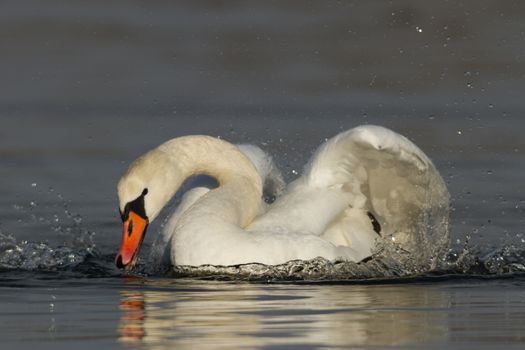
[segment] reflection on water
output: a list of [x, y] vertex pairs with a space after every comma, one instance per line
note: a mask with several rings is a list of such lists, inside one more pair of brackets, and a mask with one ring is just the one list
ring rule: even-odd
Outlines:
[[119, 329], [120, 340], [126, 344], [135, 345], [140, 344], [140, 342], [144, 337], [145, 334], [143, 325], [145, 320], [145, 306], [144, 295], [142, 292], [134, 291], [122, 291], [121, 293], [122, 299], [120, 305], [120, 307], [123, 312], [121, 319], [121, 325]]
[[[241, 143], [254, 142], [272, 154], [290, 180], [320, 142], [344, 129], [365, 123], [384, 125], [404, 134], [431, 156], [447, 181], [452, 197], [452, 240], [462, 248], [466, 233], [492, 263], [490, 271], [506, 274], [506, 266], [523, 267], [525, 212], [525, 155], [523, 85], [524, 65], [525, 1], [430, 1], [292, 2], [96, 1], [83, 2], [4, 1], [2, 5], [0, 121], [2, 197], [0, 264], [4, 269], [0, 286], [0, 339], [3, 349], [108, 349], [115, 345], [155, 349], [194, 348], [284, 347], [302, 349], [323, 347], [473, 349], [525, 348], [525, 282], [519, 275], [500, 283], [450, 282], [438, 284], [343, 286], [233, 284], [162, 280], [128, 281], [123, 287], [105, 262], [74, 267], [93, 248], [112, 257], [120, 235], [114, 188], [126, 164], [151, 147], [176, 136], [205, 133]], [[73, 268], [56, 272], [60, 279], [50, 281], [48, 272], [62, 266]], [[82, 213], [82, 224], [69, 213]]]
[[525, 276], [491, 280], [443, 280], [439, 283], [420, 282], [416, 283], [372, 285], [269, 284], [230, 283], [181, 279], [135, 279], [123, 281], [117, 278], [62, 280], [36, 279], [30, 280], [12, 275], [11, 280], [3, 279], [0, 288], [0, 336], [2, 349], [24, 350], [37, 347], [41, 350], [54, 349], [236, 349], [240, 348], [277, 349], [355, 348], [362, 349], [471, 349], [484, 350], [525, 348]]
[[156, 285], [155, 290], [134, 289], [121, 291], [121, 306], [122, 314], [119, 327], [119, 341], [126, 345], [145, 345], [152, 349], [195, 348], [196, 343], [203, 349], [230, 348], [241, 345], [245, 347], [286, 346], [305, 348], [324, 346], [364, 346], [401, 345], [444, 342], [449, 336], [447, 309], [450, 305], [450, 295], [437, 288], [430, 288], [423, 286], [330, 286], [276, 286], [245, 284], [209, 284], [194, 286], [185, 284], [183, 290], [173, 290], [167, 281], [165, 286]]

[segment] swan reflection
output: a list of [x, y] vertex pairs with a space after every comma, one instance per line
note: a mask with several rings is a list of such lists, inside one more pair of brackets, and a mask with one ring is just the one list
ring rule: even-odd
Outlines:
[[249, 348], [280, 345], [293, 345], [302, 347], [382, 345], [403, 345], [444, 341], [448, 337], [447, 316], [443, 309], [448, 309], [450, 295], [438, 289], [416, 285], [403, 286], [391, 285], [288, 286], [160, 281], [150, 281], [136, 289], [129, 289], [121, 292], [121, 306], [122, 314], [119, 327], [119, 340], [124, 344], [132, 346], [141, 345], [153, 349], [194, 348], [209, 349], [243, 347]]

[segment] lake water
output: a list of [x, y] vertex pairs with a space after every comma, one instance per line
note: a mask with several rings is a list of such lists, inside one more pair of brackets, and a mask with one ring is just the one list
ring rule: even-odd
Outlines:
[[[60, 1], [6, 1], [0, 12], [0, 179], [0, 340], [8, 349], [131, 348], [221, 348], [308, 349], [329, 348], [522, 349], [525, 342], [525, 146], [524, 131], [525, 4], [518, 1], [468, 1], [423, 3], [409, 0], [394, 2], [190, 2], [92, 1], [82, 4]], [[273, 270], [255, 279], [206, 273], [194, 277], [147, 272], [147, 248], [137, 274], [125, 277], [112, 263], [121, 235], [115, 184], [132, 159], [169, 138], [189, 134], [209, 134], [235, 142], [256, 143], [272, 154], [288, 180], [295, 178], [314, 149], [329, 136], [361, 124], [380, 124], [407, 136], [432, 158], [450, 189], [452, 247], [446, 268], [414, 274], [388, 264], [370, 274], [355, 271], [321, 278], [306, 274], [272, 276]], [[161, 219], [150, 227], [146, 248], [161, 229]], [[335, 268], [318, 261], [305, 265], [304, 271]]]

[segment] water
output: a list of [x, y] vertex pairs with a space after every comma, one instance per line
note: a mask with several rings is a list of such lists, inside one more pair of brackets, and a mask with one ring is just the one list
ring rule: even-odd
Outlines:
[[8, 282], [16, 292], [6, 293], [7, 287], [2, 290], [3, 315], [11, 320], [2, 326], [2, 342], [10, 348], [28, 348], [36, 346], [46, 349], [77, 347], [81, 349], [94, 347], [111, 348], [231, 348], [232, 344], [240, 348], [298, 348], [305, 349], [328, 348], [422, 348], [439, 349], [450, 346], [457, 349], [482, 348], [494, 348], [506, 343], [508, 348], [520, 348], [524, 339], [523, 326], [524, 303], [522, 291], [525, 284], [523, 279], [488, 281], [476, 280], [379, 285], [274, 285], [206, 282], [190, 280], [156, 279], [88, 279], [61, 281], [34, 281], [26, 277]]
[[[76, 348], [317, 348], [524, 348], [525, 213], [524, 107], [522, 100], [524, 66], [525, 6], [520, 2], [463, 1], [422, 4], [416, 1], [355, 3], [207, 2], [91, 2], [81, 5], [61, 1], [4, 3], [0, 39], [0, 179], [0, 340], [11, 349], [37, 347], [57, 349]], [[313, 150], [327, 137], [362, 123], [380, 124], [406, 135], [433, 159], [450, 189], [452, 249], [433, 271], [406, 262], [403, 252], [391, 251], [362, 265], [319, 260], [291, 263], [278, 267], [252, 266], [151, 271], [145, 249], [135, 277], [126, 277], [111, 264], [121, 236], [115, 184], [133, 158], [173, 136], [201, 133], [217, 136], [236, 142], [254, 142], [273, 154], [288, 181], [296, 177]], [[161, 219], [150, 227], [146, 243], [147, 249], [162, 226]]]

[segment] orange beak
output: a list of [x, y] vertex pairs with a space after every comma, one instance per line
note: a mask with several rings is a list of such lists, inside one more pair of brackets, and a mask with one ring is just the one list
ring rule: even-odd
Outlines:
[[128, 217], [123, 223], [123, 233], [122, 240], [119, 251], [115, 259], [115, 264], [120, 268], [130, 269], [134, 265], [148, 225], [148, 220], [130, 210]]

